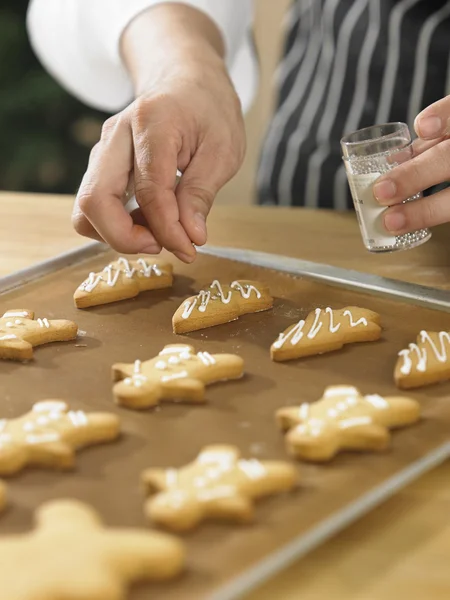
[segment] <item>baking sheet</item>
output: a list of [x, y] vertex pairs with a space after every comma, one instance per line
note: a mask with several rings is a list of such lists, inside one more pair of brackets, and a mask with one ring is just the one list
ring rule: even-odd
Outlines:
[[[31, 308], [41, 317], [73, 319], [86, 334], [75, 342], [36, 348], [35, 361], [27, 365], [0, 362], [0, 417], [14, 417], [28, 410], [33, 402], [47, 398], [67, 399], [74, 409], [115, 411], [122, 418], [123, 438], [117, 443], [86, 449], [78, 454], [76, 470], [70, 474], [28, 470], [10, 481], [11, 508], [0, 520], [0, 532], [25, 531], [31, 524], [33, 509], [48, 498], [77, 497], [92, 504], [110, 526], [145, 526], [139, 476], [144, 468], [180, 466], [193, 459], [204, 444], [229, 443], [239, 446], [245, 455], [263, 459], [287, 459], [282, 436], [274, 425], [274, 413], [280, 406], [319, 399], [326, 385], [353, 384], [366, 393], [392, 394], [395, 390], [392, 376], [397, 352], [415, 338], [419, 328], [450, 330], [449, 314], [332, 287], [253, 266], [202, 255], [192, 267], [176, 263], [174, 289], [144, 293], [132, 300], [81, 311], [73, 308], [72, 293], [90, 270], [98, 270], [116, 255], [106, 254], [71, 266], [0, 295], [1, 312], [11, 308]], [[131, 600], [210, 598], [217, 600], [241, 597], [246, 590], [341, 528], [426, 469], [430, 468], [450, 455], [450, 383], [408, 394], [422, 402], [424, 418], [420, 424], [394, 433], [391, 450], [382, 454], [341, 454], [328, 465], [298, 465], [301, 484], [295, 493], [262, 500], [257, 506], [255, 523], [247, 527], [208, 523], [184, 537], [188, 551], [188, 569], [185, 575], [171, 584], [137, 586], [130, 595]], [[158, 410], [138, 413], [117, 407], [111, 402], [111, 364], [151, 358], [167, 343], [191, 342], [198, 350], [236, 352], [244, 358], [247, 376], [242, 380], [208, 387], [206, 406], [164, 403]], [[280, 331], [318, 306], [339, 308], [348, 305], [359, 305], [380, 312], [385, 330], [379, 342], [349, 346], [337, 353], [281, 364], [270, 362], [269, 347]], [[273, 311], [248, 315], [232, 323], [182, 336], [171, 333], [171, 317], [181, 301], [215, 279], [230, 281], [237, 278], [260, 279], [269, 284], [276, 299]]]

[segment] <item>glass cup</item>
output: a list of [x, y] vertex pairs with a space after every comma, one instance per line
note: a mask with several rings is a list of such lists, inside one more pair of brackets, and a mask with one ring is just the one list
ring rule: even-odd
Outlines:
[[[383, 224], [383, 213], [388, 209], [379, 205], [375, 199], [372, 190], [374, 182], [383, 174], [411, 158], [413, 153], [411, 137], [407, 124], [396, 122], [368, 127], [349, 134], [342, 138], [341, 145], [348, 180], [364, 244], [367, 250], [371, 252], [392, 252], [400, 250], [410, 249], [422, 244], [431, 238], [431, 232], [427, 229], [423, 229], [397, 236], [388, 233]], [[419, 193], [404, 202], [414, 201], [421, 198], [423, 194]]]

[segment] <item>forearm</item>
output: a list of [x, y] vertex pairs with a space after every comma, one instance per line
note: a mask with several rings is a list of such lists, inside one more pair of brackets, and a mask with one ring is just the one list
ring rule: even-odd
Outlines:
[[207, 69], [225, 70], [224, 55], [224, 44], [220, 31], [210, 18], [200, 11], [187, 5], [173, 3], [157, 5], [139, 14], [129, 25], [124, 32], [121, 41], [121, 52], [133, 83], [136, 96], [152, 87], [168, 73], [181, 72], [189, 65], [197, 65]]

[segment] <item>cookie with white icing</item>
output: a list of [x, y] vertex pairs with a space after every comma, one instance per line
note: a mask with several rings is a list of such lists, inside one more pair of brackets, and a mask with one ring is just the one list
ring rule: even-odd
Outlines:
[[324, 309], [317, 308], [304, 319], [286, 329], [271, 346], [271, 358], [275, 361], [285, 361], [313, 355], [321, 354], [340, 349], [348, 343], [375, 341], [381, 337], [380, 315], [372, 311], [357, 307], [346, 307], [337, 311], [328, 307]]
[[342, 450], [373, 451], [381, 451], [387, 448], [390, 442], [390, 430], [411, 425], [420, 419], [420, 406], [417, 401], [406, 397], [383, 397], [376, 394], [363, 396], [355, 386], [329, 386], [319, 401], [310, 404], [304, 403], [299, 406], [286, 407], [277, 411], [276, 418], [279, 427], [287, 433], [285, 440], [288, 453], [296, 458], [316, 462], [328, 461]]
[[83, 447], [115, 440], [119, 435], [119, 418], [111, 413], [86, 413], [82, 411], [71, 411], [65, 402], [57, 400], [45, 400], [34, 404], [31, 410], [20, 417], [9, 419], [0, 419], [0, 475], [7, 476], [14, 474], [28, 466], [35, 466], [65, 470], [73, 468], [75, 463], [75, 451]]
[[173, 268], [171, 264], [161, 259], [150, 259], [141, 257], [133, 259], [121, 257], [108, 265], [100, 272], [91, 272], [86, 280], [75, 290], [74, 301], [77, 308], [84, 308], [123, 300], [135, 297], [141, 292], [171, 287], [173, 282]]
[[196, 352], [192, 346], [184, 344], [166, 345], [157, 356], [149, 360], [142, 362], [138, 360], [131, 364], [114, 364], [113, 369], [113, 378], [115, 382], [113, 390], [114, 398], [117, 404], [135, 409], [143, 409], [155, 406], [163, 400], [181, 400], [194, 403], [204, 403], [205, 386], [216, 382], [233, 379], [237, 379], [243, 376], [244, 363], [241, 357], [233, 354], [216, 354], [212, 355], [207, 352]]
[[0, 319], [0, 359], [15, 360], [29, 360], [33, 358], [33, 347], [53, 342], [68, 341], [75, 339], [78, 333], [78, 327], [74, 322], [67, 320], [50, 320], [46, 318], [34, 318], [34, 312], [27, 309], [9, 309]]
[[402, 389], [414, 388], [448, 380], [450, 379], [450, 333], [445, 331], [435, 332], [428, 332], [423, 330], [419, 334], [415, 343], [409, 344], [408, 348], [401, 350], [395, 367], [394, 378], [397, 386]]
[[233, 446], [216, 445], [204, 447], [194, 461], [179, 469], [149, 469], [143, 473], [142, 479], [149, 497], [145, 506], [145, 514], [151, 522], [168, 528], [175, 531], [188, 531], [204, 520], [218, 520], [245, 523], [253, 519], [255, 500], [266, 496], [289, 491], [296, 487], [298, 476], [294, 466], [284, 461], [265, 461], [241, 458], [239, 449]]
[[270, 309], [273, 305], [273, 300], [267, 287], [260, 282], [248, 280], [237, 280], [228, 285], [221, 284], [218, 280], [214, 280], [208, 289], [200, 291], [198, 295], [186, 299], [176, 311], [172, 319], [174, 333], [185, 333], [230, 322], [237, 319], [241, 316], [249, 313], [253, 313]]

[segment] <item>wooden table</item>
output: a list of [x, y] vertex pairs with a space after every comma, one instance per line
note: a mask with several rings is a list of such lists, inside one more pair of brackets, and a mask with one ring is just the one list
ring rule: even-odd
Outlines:
[[[249, 596], [247, 600], [373, 600], [447, 600], [450, 596], [450, 570], [448, 566], [450, 551], [450, 462], [426, 475], [324, 545]], [[230, 206], [213, 210], [209, 227], [211, 244], [235, 246], [275, 252], [438, 287], [450, 289], [450, 230], [447, 226], [436, 229], [433, 240], [420, 249], [391, 255], [375, 256], [366, 253], [362, 247], [359, 232], [353, 215], [316, 211]], [[72, 201], [70, 197], [0, 193], [0, 277], [87, 242], [72, 231], [69, 217]]]

